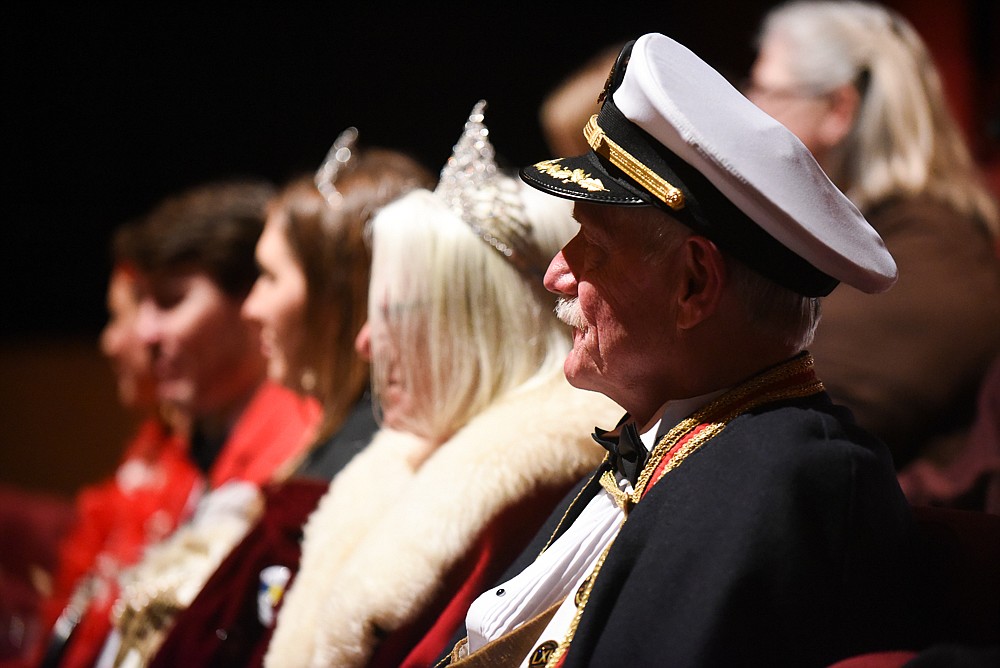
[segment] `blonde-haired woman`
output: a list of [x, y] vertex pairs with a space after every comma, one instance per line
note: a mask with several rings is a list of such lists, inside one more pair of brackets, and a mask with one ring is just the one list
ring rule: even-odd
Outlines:
[[369, 443], [377, 429], [369, 389], [369, 365], [354, 350], [354, 340], [367, 318], [370, 257], [365, 230], [375, 211], [415, 187], [433, 187], [435, 176], [407, 154], [384, 148], [360, 146], [357, 129], [349, 128], [340, 134], [317, 173], [292, 178], [269, 202], [266, 222], [254, 253], [261, 272], [242, 306], [243, 317], [259, 326], [270, 379], [298, 393], [315, 398], [322, 411], [312, 446], [286, 468], [282, 477], [264, 489], [264, 508], [250, 529], [186, 599], [179, 598], [176, 614], [165, 617], [163, 640], [148, 665], [152, 668], [177, 666], [246, 667], [260, 665], [269, 640], [275, 607], [298, 565], [302, 525], [325, 492], [330, 480]]
[[415, 190], [382, 210], [372, 220], [373, 251], [368, 323], [358, 336], [358, 350], [372, 360], [373, 386], [383, 426], [370, 445], [337, 476], [305, 527], [301, 568], [281, 608], [265, 665], [286, 668], [305, 666], [427, 666], [447, 647], [473, 598], [491, 585], [524, 547], [558, 501], [604, 454], [590, 437], [594, 424], [617, 419], [620, 409], [603, 396], [574, 389], [566, 382], [561, 366], [571, 343], [569, 329], [554, 316], [555, 297], [541, 287], [547, 261], [576, 230], [567, 203], [531, 190], [496, 169], [480, 105], [476, 106], [435, 191]]
[[[899, 282], [885, 294], [870, 297], [843, 286], [823, 301], [823, 322], [811, 348], [830, 394], [853, 410], [860, 422], [888, 442], [899, 470], [921, 457], [947, 457], [971, 416], [975, 393], [990, 360], [1000, 351], [1000, 265], [996, 253], [999, 226], [996, 202], [982, 182], [956, 121], [948, 111], [938, 72], [921, 38], [901, 15], [876, 3], [821, 1], [797, 1], [774, 8], [764, 19], [747, 96], [801, 138], [833, 180], [851, 198], [885, 240], [899, 267]], [[905, 472], [901, 480], [911, 500], [928, 500], [907, 487]]]

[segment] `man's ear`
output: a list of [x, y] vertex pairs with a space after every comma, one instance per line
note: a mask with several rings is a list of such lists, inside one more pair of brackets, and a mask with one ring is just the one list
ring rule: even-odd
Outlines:
[[715, 313], [728, 278], [725, 260], [721, 252], [712, 241], [702, 236], [692, 235], [686, 239], [678, 257], [680, 266], [679, 270], [682, 274], [677, 302], [677, 324], [680, 329], [692, 329]]
[[847, 83], [836, 88], [827, 94], [830, 101], [830, 105], [817, 129], [817, 135], [822, 143], [829, 148], [837, 146], [850, 132], [858, 113], [861, 101], [860, 93], [853, 84]]

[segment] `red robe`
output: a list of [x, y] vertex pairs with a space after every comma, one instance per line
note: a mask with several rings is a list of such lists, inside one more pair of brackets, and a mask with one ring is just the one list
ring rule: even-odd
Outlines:
[[[142, 425], [113, 476], [81, 491], [76, 501], [78, 521], [61, 546], [59, 567], [56, 573], [53, 595], [44, 608], [44, 624], [50, 629], [65, 608], [76, 587], [89, 577], [95, 589], [58, 665], [67, 668], [92, 666], [112, 626], [111, 609], [118, 595], [117, 576], [125, 568], [138, 562], [145, 548], [165, 538], [190, 516], [207, 482], [188, 455], [186, 442], [169, 432], [158, 420], [150, 420]], [[207, 477], [211, 490], [230, 480], [244, 480], [262, 485], [269, 481], [278, 468], [298, 460], [309, 444], [321, 412], [317, 404], [273, 383], [262, 384], [233, 428]]]

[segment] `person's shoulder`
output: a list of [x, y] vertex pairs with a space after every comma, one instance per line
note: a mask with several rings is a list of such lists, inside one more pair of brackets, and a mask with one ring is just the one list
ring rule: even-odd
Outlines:
[[259, 385], [246, 409], [243, 415], [264, 414], [276, 414], [286, 418], [293, 418], [308, 422], [315, 422], [319, 417], [321, 410], [319, 403], [313, 398], [298, 393], [280, 384], [270, 380], [265, 380]]
[[850, 410], [844, 406], [834, 402], [827, 394], [821, 393], [812, 397], [790, 400], [752, 411], [739, 417], [741, 430], [773, 432], [772, 442], [783, 443], [787, 441], [789, 447], [804, 441], [843, 444], [847, 446], [859, 445], [866, 448], [878, 443], [877, 438], [857, 424]]
[[880, 476], [892, 471], [891, 458], [885, 445], [876, 437], [855, 423], [847, 408], [832, 403], [824, 394], [819, 398], [801, 402], [791, 402], [741, 416], [726, 427], [728, 439], [743, 441], [748, 445], [740, 449], [749, 463], [758, 460], [771, 467], [795, 469], [800, 474], [831, 477], [839, 473], [848, 477], [856, 475], [863, 470], [878, 471]]
[[985, 230], [984, 224], [973, 216], [960, 212], [952, 204], [924, 193], [910, 196], [899, 196], [886, 199], [872, 206], [866, 213], [866, 217], [889, 244], [893, 237], [904, 234], [964, 236], [971, 234], [982, 236]]
[[447, 473], [456, 469], [463, 470], [465, 476], [475, 476], [474, 471], [482, 471], [484, 476], [495, 479], [500, 468], [510, 473], [509, 480], [548, 479], [549, 484], [558, 478], [574, 481], [599, 463], [606, 452], [590, 438], [595, 426], [612, 427], [621, 416], [621, 408], [602, 395], [573, 388], [559, 372], [558, 377], [541, 378], [502, 397], [470, 420], [440, 447], [424, 467], [424, 477]]
[[882, 506], [885, 510], [904, 504], [887, 448], [876, 438], [855, 425], [833, 404], [792, 402], [744, 414], [728, 422], [716, 436], [701, 446], [648, 490], [647, 498], [638, 505], [637, 514], [654, 518], [653, 524], [664, 522], [673, 527], [697, 526], [708, 512], [742, 525], [769, 524], [777, 517], [815, 516], [846, 517], [860, 508]]

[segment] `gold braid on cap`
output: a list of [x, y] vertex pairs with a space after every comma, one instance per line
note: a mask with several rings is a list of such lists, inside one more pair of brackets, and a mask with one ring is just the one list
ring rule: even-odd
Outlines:
[[544, 275], [547, 263], [531, 239], [532, 225], [528, 219], [517, 181], [499, 172], [496, 164], [494, 148], [488, 138], [489, 132], [483, 122], [486, 100], [480, 100], [474, 107], [464, 126], [464, 130], [440, 174], [440, 179], [434, 193], [482, 239], [525, 275], [534, 278]]
[[335, 186], [335, 181], [342, 170], [347, 167], [353, 156], [358, 137], [358, 130], [354, 127], [349, 127], [341, 132], [328, 152], [323, 162], [315, 174], [314, 181], [317, 188], [331, 207], [337, 207], [344, 198]]
[[685, 200], [683, 192], [668, 182], [612, 140], [607, 135], [597, 122], [597, 115], [592, 115], [584, 130], [584, 135], [593, 151], [607, 159], [654, 196], [676, 211], [684, 208]]

